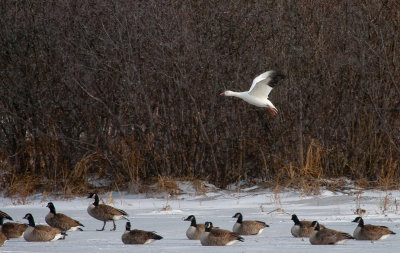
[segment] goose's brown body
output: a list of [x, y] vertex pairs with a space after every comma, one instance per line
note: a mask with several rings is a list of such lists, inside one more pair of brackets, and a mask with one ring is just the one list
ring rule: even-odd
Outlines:
[[121, 238], [123, 243], [126, 244], [148, 244], [153, 242], [156, 240], [160, 240], [164, 238], [160, 236], [153, 232], [146, 231], [142, 230], [136, 230], [138, 229], [130, 230], [131, 226], [130, 222], [127, 222], [126, 226], [126, 230], [123, 234]]
[[353, 222], [357, 222], [359, 224], [358, 225], [354, 231], [353, 235], [356, 240], [372, 240], [370, 241], [386, 239], [389, 235], [395, 234], [395, 233], [385, 226], [379, 226], [367, 224], [363, 224], [365, 223], [361, 217], [357, 217]]
[[28, 226], [25, 224], [18, 223], [14, 222], [11, 222], [3, 223], [5, 218], [6, 219], [13, 220], [12, 217], [7, 214], [7, 213], [0, 211], [0, 231], [9, 239], [15, 238], [19, 238], [23, 236], [23, 234]]
[[194, 215], [190, 215], [184, 220], [187, 221], [191, 221], [191, 223], [189, 227], [186, 232], [186, 236], [191, 240], [200, 240], [201, 236], [205, 230], [205, 225], [203, 224], [197, 224], [196, 219]]
[[60, 229], [44, 225], [36, 225], [35, 223], [32, 215], [28, 213], [24, 218], [29, 220], [29, 225], [25, 232], [23, 236], [26, 241], [31, 242], [55, 241], [60, 239], [64, 239], [64, 235]]
[[231, 232], [230, 231], [216, 228], [213, 229], [212, 223], [210, 222], [206, 222], [205, 225], [205, 231], [202, 235], [200, 240], [202, 245], [205, 246], [226, 246], [231, 245], [239, 241], [244, 241], [244, 240], [239, 234]]
[[311, 244], [316, 245], [324, 245], [341, 244], [350, 239], [354, 239], [350, 234], [335, 230], [326, 228], [322, 230], [321, 230], [319, 225], [317, 221], [313, 221], [311, 225], [312, 226], [314, 227], [314, 231], [311, 234], [309, 240]]
[[91, 193], [88, 198], [94, 198], [95, 200], [87, 209], [88, 214], [94, 218], [104, 222], [102, 229], [98, 230], [99, 231], [103, 231], [105, 227], [107, 221], [112, 221], [113, 223], [113, 227], [112, 231], [116, 231], [116, 226], [115, 221], [117, 220], [124, 219], [128, 220], [126, 217], [128, 214], [124, 211], [120, 209], [115, 208], [111, 206], [103, 204], [99, 204], [99, 199], [97, 194], [95, 193]]
[[47, 206], [50, 210], [50, 212], [46, 215], [45, 219], [46, 223], [52, 227], [58, 228], [59, 229], [64, 232], [68, 231], [72, 231], [81, 230], [80, 226], [84, 227], [83, 226], [79, 221], [75, 220], [64, 214], [60, 213], [56, 213], [56, 211], [53, 203], [49, 202]]

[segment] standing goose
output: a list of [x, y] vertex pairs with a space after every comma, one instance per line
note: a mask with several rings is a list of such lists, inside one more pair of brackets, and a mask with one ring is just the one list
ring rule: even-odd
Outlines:
[[205, 230], [205, 225], [203, 224], [198, 224], [196, 223], [196, 219], [194, 215], [190, 215], [184, 220], [187, 221], [191, 221], [191, 223], [189, 227], [186, 232], [186, 236], [191, 240], [200, 240], [202, 234]]
[[[295, 213], [294, 215], [293, 213], [291, 220], [295, 221], [294, 222], [294, 224], [291, 229], [291, 234], [295, 237], [310, 237], [311, 233], [314, 231], [314, 227], [311, 227], [311, 221], [305, 221], [307, 220], [300, 221]], [[326, 228], [322, 225], [319, 225], [321, 230]]]
[[126, 212], [120, 209], [115, 208], [111, 206], [103, 204], [99, 204], [99, 198], [97, 194], [95, 193], [90, 193], [88, 197], [89, 198], [93, 198], [94, 202], [88, 206], [87, 211], [89, 215], [96, 219], [100, 220], [104, 222], [102, 229], [96, 231], [104, 231], [105, 226], [107, 221], [112, 221], [113, 223], [113, 229], [111, 229], [111, 231], [115, 231], [116, 230], [116, 226], [115, 221], [117, 220], [124, 219], [128, 220], [126, 216], [128, 215]]
[[155, 240], [159, 240], [163, 239], [163, 237], [152, 232], [141, 230], [136, 230], [138, 229], [131, 230], [131, 223], [127, 221], [126, 226], [126, 230], [123, 234], [121, 239], [124, 244], [149, 244], [155, 241]]
[[243, 242], [245, 240], [241, 236], [236, 233], [230, 232], [231, 231], [215, 228], [213, 230], [213, 224], [210, 222], [206, 222], [205, 225], [205, 231], [202, 235], [200, 240], [202, 245], [205, 246], [226, 246], [231, 245], [239, 241]]
[[227, 96], [234, 96], [240, 98], [249, 103], [258, 107], [267, 107], [272, 115], [276, 115], [278, 111], [276, 108], [268, 98], [268, 96], [271, 91], [276, 85], [280, 80], [284, 78], [284, 75], [279, 71], [270, 70], [256, 77], [253, 81], [249, 91], [240, 92], [236, 92], [228, 90], [221, 93], [220, 95]]
[[392, 234], [396, 234], [387, 227], [385, 226], [379, 226], [367, 224], [363, 224], [365, 223], [361, 217], [357, 217], [351, 222], [355, 222], [359, 224], [358, 225], [354, 231], [353, 235], [356, 240], [373, 240], [371, 241], [385, 239], [391, 235]]
[[247, 220], [243, 220], [243, 217], [241, 213], [237, 213], [231, 218], [237, 218], [237, 222], [234, 224], [233, 228], [233, 232], [234, 232], [240, 235], [256, 235], [261, 234], [261, 233], [265, 228], [270, 226], [265, 223], [266, 222], [259, 221]]
[[28, 219], [29, 225], [25, 232], [23, 236], [26, 241], [31, 242], [53, 241], [66, 238], [65, 237], [65, 236], [60, 229], [52, 227], [45, 225], [35, 225], [35, 222], [33, 216], [29, 213], [25, 215], [24, 219]]
[[18, 223], [12, 222], [3, 223], [5, 218], [6, 219], [13, 220], [11, 216], [10, 216], [4, 212], [0, 211], [0, 224], [1, 230], [8, 239], [15, 238], [19, 238], [23, 236], [23, 234], [28, 226], [25, 224]]
[[49, 202], [47, 206], [50, 210], [50, 212], [46, 215], [45, 220], [47, 224], [51, 226], [59, 229], [64, 232], [70, 231], [74, 231], [78, 230], [83, 231], [79, 226], [85, 227], [79, 221], [75, 220], [64, 214], [60, 213], [56, 213], [55, 205], [51, 202]]
[[317, 221], [313, 221], [310, 226], [315, 228], [314, 229], [314, 230], [311, 234], [309, 240], [311, 244], [316, 245], [325, 245], [342, 244], [346, 241], [350, 239], [354, 239], [350, 234], [326, 228], [322, 230], [321, 231], [320, 226]]

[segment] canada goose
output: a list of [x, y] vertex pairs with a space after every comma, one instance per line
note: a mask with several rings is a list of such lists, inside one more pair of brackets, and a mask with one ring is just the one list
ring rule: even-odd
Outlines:
[[261, 74], [254, 79], [250, 88], [248, 91], [240, 92], [236, 92], [228, 90], [221, 93], [220, 95], [227, 96], [232, 96], [240, 98], [249, 103], [258, 107], [264, 107], [268, 108], [270, 112], [273, 116], [277, 114], [278, 110], [276, 108], [268, 98], [268, 96], [271, 91], [276, 85], [280, 80], [284, 78], [284, 75], [279, 71], [275, 71], [271, 70]]
[[237, 213], [231, 218], [237, 218], [237, 222], [234, 224], [233, 228], [233, 232], [234, 232], [240, 235], [256, 235], [261, 233], [265, 228], [270, 226], [265, 223], [266, 222], [259, 221], [247, 220], [243, 220], [243, 217], [241, 213]]
[[24, 216], [24, 219], [28, 219], [29, 225], [25, 232], [23, 236], [26, 241], [31, 242], [50, 241], [54, 241], [65, 238], [65, 236], [60, 229], [52, 227], [45, 225], [35, 225], [35, 222], [33, 216], [29, 213]]
[[326, 228], [322, 230], [321, 231], [320, 226], [317, 221], [313, 221], [310, 226], [315, 228], [314, 229], [314, 230], [311, 234], [309, 240], [311, 244], [316, 245], [324, 245], [341, 244], [350, 239], [354, 239], [350, 234]]
[[13, 220], [12, 217], [5, 213], [1, 211], [0, 212], [0, 224], [1, 230], [8, 239], [15, 238], [19, 238], [23, 236], [23, 234], [28, 226], [25, 224], [18, 223], [12, 222], [3, 223], [4, 219], [5, 219]]
[[126, 229], [121, 238], [123, 243], [126, 244], [149, 244], [155, 241], [155, 240], [159, 240], [163, 239], [163, 237], [152, 232], [141, 230], [136, 230], [138, 229], [131, 230], [131, 223], [127, 221], [126, 225]]
[[0, 230], [0, 246], [1, 246], [6, 242], [4, 241], [8, 240], [7, 236], [2, 232]]
[[85, 227], [79, 221], [75, 220], [64, 214], [60, 213], [56, 213], [55, 205], [51, 202], [49, 202], [47, 206], [50, 210], [50, 212], [45, 216], [45, 220], [47, 224], [51, 226], [59, 229], [64, 232], [70, 231], [74, 231], [78, 230], [83, 231], [79, 226]]
[[202, 235], [200, 240], [202, 245], [205, 246], [225, 246], [232, 245], [238, 241], [244, 242], [244, 238], [239, 235], [239, 234], [231, 232], [230, 231], [216, 228], [213, 229], [213, 225], [212, 222], [206, 222], [205, 225], [205, 231]]
[[205, 225], [203, 224], [198, 224], [196, 223], [196, 219], [194, 215], [190, 215], [184, 220], [187, 221], [191, 221], [191, 223], [189, 227], [186, 232], [186, 236], [191, 240], [200, 240], [202, 234], [205, 230]]
[[[293, 213], [291, 220], [295, 221], [294, 222], [294, 224], [291, 229], [291, 234], [295, 237], [309, 237], [314, 229], [314, 227], [311, 227], [311, 221], [305, 221], [307, 220], [300, 221], [295, 213], [294, 215]], [[322, 225], [319, 225], [321, 230], [326, 228]]]
[[95, 200], [94, 201], [87, 209], [88, 214], [96, 219], [100, 220], [104, 222], [102, 229], [96, 231], [104, 231], [105, 226], [107, 221], [112, 221], [113, 223], [113, 229], [111, 229], [111, 231], [115, 231], [116, 230], [116, 226], [115, 221], [117, 220], [124, 219], [128, 220], [125, 216], [129, 215], [124, 211], [120, 209], [115, 208], [111, 206], [103, 204], [99, 204], [99, 198], [97, 194], [95, 193], [90, 193], [88, 197], [88, 198], [92, 198]]
[[363, 224], [365, 223], [361, 217], [357, 217], [351, 222], [355, 222], [359, 224], [358, 225], [354, 231], [353, 235], [356, 240], [379, 240], [386, 239], [388, 236], [392, 234], [396, 234], [387, 227], [385, 226], [379, 226], [367, 224]]

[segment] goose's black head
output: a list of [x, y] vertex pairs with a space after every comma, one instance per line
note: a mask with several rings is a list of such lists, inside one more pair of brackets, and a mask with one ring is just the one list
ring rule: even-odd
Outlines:
[[29, 226], [35, 227], [35, 224], [34, 219], [31, 213], [27, 213], [23, 218], [23, 219], [27, 219], [29, 223]]
[[363, 227], [364, 226], [364, 222], [362, 218], [363, 217], [357, 217], [351, 222], [355, 222], [358, 223], [358, 226]]
[[314, 231], [315, 230], [319, 231], [320, 230], [320, 226], [318, 222], [317, 221], [313, 221], [310, 226], [310, 227], [314, 227]]
[[210, 232], [212, 230], [213, 226], [212, 222], [205, 222], [205, 232]]
[[195, 216], [194, 215], [190, 215], [185, 219], [183, 220], [186, 221], [191, 221], [195, 219]]
[[56, 214], [56, 210], [54, 204], [51, 202], [49, 202], [46, 207], [48, 207], [49, 208], [51, 213]]
[[293, 220], [296, 225], [300, 224], [300, 222], [296, 214], [293, 214], [291, 218], [291, 220]]

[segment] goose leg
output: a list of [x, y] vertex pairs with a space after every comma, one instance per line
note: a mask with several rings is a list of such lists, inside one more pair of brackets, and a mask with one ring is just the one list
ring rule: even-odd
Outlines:
[[116, 225], [114, 220], [112, 220], [113, 222], [113, 229], [109, 230], [111, 231], [115, 231], [116, 229]]
[[278, 111], [274, 108], [270, 107], [268, 107], [269, 110], [272, 116], [275, 116], [276, 115]]
[[105, 225], [106, 225], [106, 221], [104, 221], [104, 225], [103, 225], [102, 229], [97, 229], [97, 231], [104, 231]]

